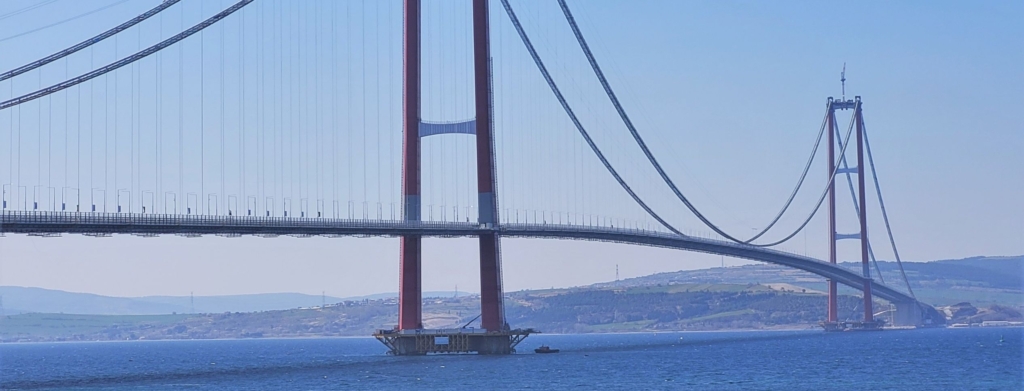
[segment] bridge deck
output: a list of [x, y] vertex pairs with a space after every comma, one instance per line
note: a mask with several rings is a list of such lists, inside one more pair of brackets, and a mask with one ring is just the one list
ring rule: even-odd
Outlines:
[[[179, 215], [112, 213], [45, 212], [5, 211], [0, 214], [0, 233], [39, 235], [82, 234], [89, 235], [130, 234], [147, 236], [168, 234], [188, 236], [213, 235], [235, 236], [244, 235], [276, 236], [280, 235], [303, 236], [354, 236], [358, 237], [416, 235], [435, 237], [469, 237], [491, 232], [508, 237], [590, 240], [669, 248], [729, 256], [782, 265], [810, 272], [833, 280], [856, 289], [862, 289], [864, 278], [854, 271], [812, 258], [782, 251], [718, 240], [679, 235], [642, 229], [554, 224], [504, 224], [500, 226], [490, 226], [466, 222], [442, 222], [321, 218]], [[873, 281], [871, 290], [880, 298], [896, 303], [916, 302], [909, 295]]]

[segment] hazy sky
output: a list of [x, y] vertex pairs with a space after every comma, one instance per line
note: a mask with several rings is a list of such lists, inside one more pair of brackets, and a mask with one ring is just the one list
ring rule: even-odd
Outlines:
[[[1024, 255], [1024, 126], [1019, 117], [1024, 78], [1024, 2], [866, 1], [837, 5], [808, 2], [574, 1], [569, 2], [608, 76], [640, 130], [678, 184], [706, 214], [736, 235], [747, 236], [772, 218], [788, 195], [805, 162], [822, 117], [827, 96], [840, 96], [839, 71], [847, 64], [847, 96], [863, 96], [865, 117], [886, 202], [903, 259], [919, 261], [986, 255]], [[397, 239], [116, 237], [99, 239], [77, 236], [42, 238], [9, 235], [0, 239], [0, 285], [21, 285], [122, 296], [296, 292], [349, 296], [397, 290]], [[499, 171], [504, 207], [619, 216], [646, 221], [593, 161], [542, 83], [496, 0], [492, 2], [496, 112], [500, 146]], [[381, 202], [387, 218], [399, 172], [394, 137], [400, 133], [399, 2], [303, 2], [297, 16], [324, 11], [318, 25], [324, 32], [343, 4], [349, 11], [334, 23], [377, 43], [346, 48], [350, 63], [359, 63], [344, 80], [373, 80], [369, 85], [348, 83], [338, 90], [317, 90], [320, 97], [383, 102], [354, 104], [338, 120], [386, 130], [376, 151], [346, 149], [357, 161], [382, 160], [381, 166], [363, 162], [350, 182], [369, 181], [369, 195], [344, 198], [357, 204]], [[660, 184], [603, 97], [554, 1], [513, 1], [530, 35], [606, 151], [646, 196], [681, 228], [705, 231]], [[505, 239], [502, 248], [505, 290], [578, 285], [614, 279], [617, 264], [622, 277], [719, 265], [720, 257], [603, 243]], [[2, 16], [45, 1], [0, 1], [0, 72], [69, 46], [155, 6], [155, 0], [57, 1], [12, 17]], [[456, 26], [425, 34], [425, 54], [424, 119], [463, 120], [472, 108], [467, 103], [468, 26], [459, 19], [468, 9], [455, 2], [426, 2], [425, 26]], [[472, 176], [468, 138], [424, 141], [424, 203], [472, 205], [473, 189], [458, 178]], [[424, 243], [424, 290], [478, 290], [476, 245], [473, 239], [429, 239]], [[15, 114], [0, 111], [0, 183], [32, 186], [44, 160], [62, 173], [64, 154], [27, 148], [13, 159], [22, 161], [16, 170], [9, 162]], [[173, 7], [161, 26], [147, 25], [118, 45], [120, 57], [194, 23], [230, 2], [185, 0], [184, 17]], [[0, 100], [90, 69], [84, 53], [48, 70], [0, 83]], [[824, 160], [813, 165], [810, 180], [777, 234], [793, 229], [811, 208], [825, 180]], [[827, 244], [821, 215], [785, 248], [822, 258]], [[223, 50], [215, 28], [204, 38], [207, 58], [226, 50], [230, 59], [239, 56], [231, 19]], [[869, 194], [870, 227], [880, 258], [891, 259], [874, 196]], [[273, 47], [275, 3], [258, 0], [245, 16], [249, 29], [264, 15]], [[840, 232], [856, 229], [844, 177], [839, 183]], [[8, 38], [109, 5], [116, 5], [75, 20], [18, 37]], [[25, 134], [44, 123], [26, 105]], [[557, 133], [532, 133], [530, 120], [560, 127]], [[112, 46], [101, 46], [94, 59], [96, 66], [113, 58]], [[529, 184], [522, 178], [557, 167], [568, 168]], [[856, 260], [855, 244], [843, 242], [840, 259]], [[205, 104], [214, 113], [219, 105], [214, 82]], [[236, 70], [228, 60], [226, 74], [256, 75], [254, 67]], [[520, 144], [532, 140], [541, 145], [524, 157]], [[573, 153], [551, 147], [560, 139], [572, 145]], [[178, 101], [179, 92], [163, 90], [161, 100]], [[447, 167], [463, 167], [448, 178], [440, 173]], [[356, 140], [375, 145], [372, 132]], [[133, 182], [135, 198], [148, 189]], [[132, 73], [121, 73], [112, 80], [130, 80]], [[170, 69], [178, 69], [175, 58], [165, 58]], [[244, 44], [255, 48], [262, 34]], [[222, 187], [216, 180], [198, 186]], [[198, 185], [189, 178], [184, 191]], [[61, 94], [51, 102], [67, 103]], [[157, 95], [140, 90], [147, 100]]]

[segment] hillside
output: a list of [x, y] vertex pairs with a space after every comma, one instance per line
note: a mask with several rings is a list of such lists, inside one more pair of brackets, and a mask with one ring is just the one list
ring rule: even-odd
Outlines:
[[3, 298], [4, 312], [8, 314], [29, 312], [83, 314], [92, 315], [155, 315], [192, 313], [247, 312], [277, 310], [321, 305], [324, 300], [331, 302], [340, 302], [341, 298], [291, 293], [277, 293], [223, 296], [199, 296], [192, 298], [188, 296], [154, 296], [127, 298], [26, 287], [0, 286], [0, 294]]
[[[979, 305], [1024, 306], [1024, 281], [1024, 256], [1008, 257], [976, 257], [964, 259], [927, 262], [903, 262], [904, 269], [918, 298], [933, 305], [949, 305], [966, 301]], [[592, 285], [596, 287], [662, 285], [683, 283], [786, 284], [810, 291], [823, 291], [827, 288], [824, 279], [813, 274], [780, 266], [765, 264], [755, 264], [742, 266], [662, 273], [618, 281]], [[896, 262], [878, 261], [882, 274], [882, 279], [889, 285], [906, 291]], [[860, 263], [841, 263], [840, 265], [859, 272]]]
[[[813, 328], [824, 317], [826, 301], [821, 294], [776, 290], [763, 285], [707, 284], [675, 284], [658, 286], [638, 286], [626, 288], [592, 288], [551, 291], [524, 292], [512, 295], [506, 309], [509, 322], [526, 327], [535, 327], [547, 332], [570, 333], [679, 330], [759, 329], [784, 328]], [[845, 318], [855, 318], [861, 299], [843, 295], [840, 299], [840, 314]]]
[[[397, 302], [392, 293], [353, 299], [326, 298], [328, 305], [322, 308], [323, 296], [284, 294], [196, 297], [196, 314], [185, 314], [189, 297], [116, 298], [30, 288], [0, 287], [7, 316], [0, 317], [0, 341], [35, 341], [234, 338], [337, 336], [365, 336], [380, 328], [390, 328], [397, 322]], [[558, 333], [620, 332], [638, 331], [801, 328], [814, 328], [825, 314], [824, 281], [818, 276], [771, 265], [749, 265], [745, 266], [665, 273], [582, 287], [514, 292], [506, 293], [506, 315], [510, 324]], [[1022, 257], [968, 259], [904, 264], [918, 297], [939, 306], [952, 322], [975, 323], [990, 320], [1021, 320], [1022, 296], [1020, 288]], [[428, 328], [462, 327], [479, 314], [479, 295], [456, 295], [452, 292], [424, 292], [424, 326]], [[853, 295], [840, 295], [840, 319], [857, 319], [862, 300]], [[880, 263], [886, 281], [898, 281], [896, 264], [884, 262]], [[23, 313], [14, 304], [46, 313]], [[85, 310], [103, 311], [107, 314], [71, 314]], [[876, 308], [886, 308], [879, 301]]]
[[[154, 296], [125, 298], [24, 287], [0, 286], [0, 296], [4, 315], [35, 312], [98, 315], [146, 315], [267, 311], [314, 307], [326, 303], [387, 299], [398, 297], [395, 292], [344, 298], [293, 293], [277, 293], [219, 296]], [[933, 305], [944, 306], [967, 301], [977, 305], [1001, 305], [1015, 307], [1024, 306], [1024, 295], [1022, 277], [1024, 273], [1024, 256], [1010, 257], [976, 257], [964, 259], [927, 262], [904, 262], [904, 268], [915, 292], [920, 299]], [[604, 288], [680, 284], [754, 284], [812, 292], [822, 292], [826, 290], [825, 282], [821, 277], [794, 269], [766, 264], [753, 264], [744, 266], [661, 273], [613, 282], [593, 284], [591, 288]], [[884, 280], [891, 285], [903, 290], [902, 278], [895, 263], [883, 261], [878, 263]], [[424, 297], [453, 297], [457, 292], [424, 292]], [[859, 263], [842, 263], [846, 267], [859, 271]]]
[[[0, 301], [3, 305], [3, 314], [38, 313], [58, 313], [92, 315], [154, 315], [200, 313], [250, 312], [280, 310], [319, 306], [325, 303], [336, 303], [348, 300], [384, 299], [397, 297], [397, 293], [384, 293], [366, 296], [342, 298], [327, 296], [292, 293], [273, 293], [217, 296], [156, 296], [134, 297], [114, 297], [28, 287], [0, 286]], [[424, 292], [425, 297], [451, 297], [455, 292], [443, 291], [441, 292]]]

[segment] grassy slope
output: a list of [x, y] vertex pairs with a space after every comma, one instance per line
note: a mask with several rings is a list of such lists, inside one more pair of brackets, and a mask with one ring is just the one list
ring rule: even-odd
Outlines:
[[187, 319], [190, 315], [88, 315], [31, 313], [9, 316], [0, 318], [0, 336], [12, 337], [25, 336], [41, 336], [50, 338], [63, 337], [69, 337], [77, 334], [86, 335], [101, 334], [107, 331], [122, 328], [167, 327]]
[[[1024, 256], [1006, 257], [977, 257], [964, 259], [927, 262], [904, 262], [904, 269], [918, 298], [933, 305], [948, 305], [966, 301], [985, 306], [995, 304], [1013, 306], [1024, 306]], [[744, 266], [661, 273], [619, 281], [622, 286], [664, 285], [681, 283], [738, 284], [759, 284], [782, 283], [790, 284], [811, 290], [824, 290], [826, 286], [823, 278], [805, 272], [769, 264], [756, 264]], [[894, 262], [879, 261], [885, 283], [905, 291], [898, 267]], [[842, 266], [859, 270], [859, 264], [843, 262]], [[612, 287], [613, 283], [600, 283], [594, 287]]]

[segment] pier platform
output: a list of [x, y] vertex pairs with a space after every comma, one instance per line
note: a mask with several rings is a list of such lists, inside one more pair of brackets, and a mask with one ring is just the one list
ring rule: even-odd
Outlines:
[[886, 322], [879, 320], [870, 322], [856, 321], [824, 322], [820, 322], [819, 325], [827, 332], [852, 331], [882, 331]]
[[498, 331], [490, 331], [482, 329], [462, 328], [458, 329], [448, 329], [378, 330], [372, 335], [388, 348], [388, 355], [464, 354], [476, 353], [481, 354], [514, 354], [516, 346], [532, 333], [540, 333], [533, 329], [513, 329]]

